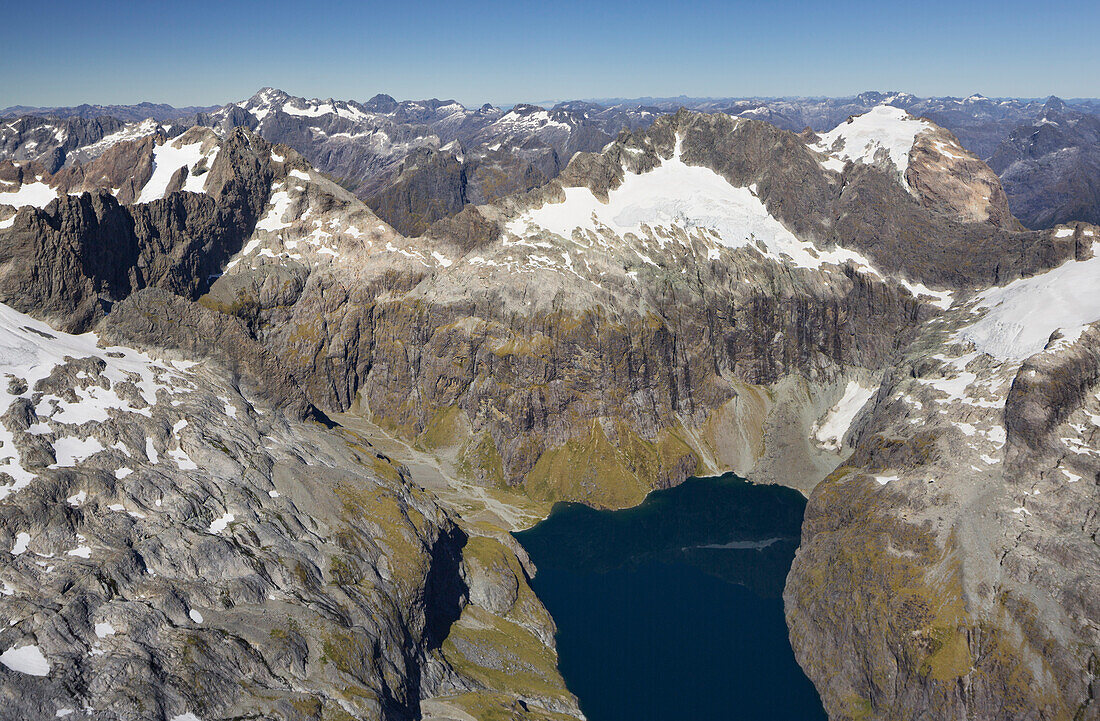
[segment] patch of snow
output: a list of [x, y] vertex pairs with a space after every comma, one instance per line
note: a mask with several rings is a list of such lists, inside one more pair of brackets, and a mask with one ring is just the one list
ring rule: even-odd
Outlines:
[[854, 418], [870, 399], [874, 392], [874, 388], [868, 388], [853, 380], [848, 382], [843, 396], [826, 414], [815, 431], [815, 437], [819, 444], [825, 447], [836, 451], [840, 450], [841, 444], [844, 436], [848, 431]]
[[155, 464], [159, 463], [159, 455], [156, 449], [152, 438], [147, 438], [146, 443], [146, 455], [151, 463]]
[[72, 467], [85, 460], [96, 453], [104, 450], [104, 446], [94, 436], [83, 439], [68, 436], [57, 439], [54, 443], [56, 462], [49, 468], [59, 468]]
[[17, 648], [13, 646], [0, 654], [0, 662], [12, 670], [20, 673], [37, 676], [48, 676], [50, 671], [50, 665], [37, 645], [28, 645]]
[[0, 205], [9, 205], [17, 207], [29, 206], [44, 208], [51, 201], [58, 197], [57, 191], [43, 182], [33, 182], [22, 184], [18, 190], [4, 193], [0, 193]]
[[910, 116], [905, 110], [890, 105], [880, 105], [861, 115], [853, 117], [822, 136], [814, 148], [840, 161], [848, 160], [871, 165], [880, 149], [884, 149], [899, 174], [899, 181], [908, 188], [903, 176], [909, 165], [909, 154], [919, 133], [934, 128], [930, 123]]
[[94, 632], [97, 637], [101, 639], [115, 634], [116, 631], [110, 622], [102, 622], [94, 624]]
[[827, 263], [841, 265], [850, 261], [874, 273], [869, 263], [862, 255], [839, 247], [825, 251], [800, 240], [768, 212], [762, 201], [747, 187], [735, 187], [719, 174], [705, 167], [687, 165], [681, 160], [679, 137], [674, 155], [656, 168], [641, 174], [628, 173], [620, 187], [610, 191], [607, 204], [602, 202], [586, 187], [564, 188], [565, 202], [547, 204], [521, 215], [507, 224], [507, 231], [521, 238], [545, 230], [569, 239], [575, 229], [596, 230], [602, 225], [622, 236], [628, 233], [644, 235], [643, 226], [679, 226], [689, 231], [698, 228], [711, 229], [721, 244], [732, 248], [765, 246], [770, 255], [799, 267], [818, 268]]
[[181, 470], [197, 470], [198, 466], [182, 448], [167, 451], [168, 452], [168, 456], [172, 458]]
[[170, 141], [153, 148], [153, 171], [135, 203], [147, 203], [164, 197], [173, 176], [180, 168], [194, 166], [203, 157], [202, 141], [180, 146]]
[[20, 555], [27, 550], [31, 538], [29, 534], [25, 532], [17, 532], [15, 542], [10, 552], [13, 555]]
[[86, 559], [89, 559], [91, 555], [91, 548], [87, 546], [80, 546], [67, 552], [68, 556], [78, 557]]
[[194, 609], [189, 609], [189, 617], [197, 624], [203, 623], [204, 619], [202, 615], [198, 610]]
[[94, 158], [99, 156], [110, 147], [120, 142], [134, 140], [155, 133], [158, 127], [157, 123], [154, 119], [150, 118], [138, 123], [128, 124], [121, 129], [102, 138], [97, 142], [80, 149], [80, 152]]
[[208, 532], [212, 534], [219, 534], [226, 529], [229, 523], [235, 520], [235, 515], [227, 511], [223, 516], [211, 522], [209, 527]]
[[875, 476], [875, 480], [881, 485], [885, 485], [893, 481], [897, 481], [900, 477], [897, 475], [891, 475], [889, 476]]

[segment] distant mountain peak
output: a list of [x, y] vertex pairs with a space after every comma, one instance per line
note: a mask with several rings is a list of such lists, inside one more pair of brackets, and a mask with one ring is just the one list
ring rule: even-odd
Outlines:
[[1046, 101], [1042, 109], [1042, 116], [1045, 116], [1049, 113], [1065, 113], [1068, 109], [1066, 103], [1061, 99], [1051, 94]]

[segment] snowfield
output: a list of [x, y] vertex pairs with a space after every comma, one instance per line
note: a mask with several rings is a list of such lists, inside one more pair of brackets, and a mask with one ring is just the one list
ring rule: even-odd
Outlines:
[[820, 445], [835, 451], [839, 451], [843, 440], [856, 416], [873, 396], [875, 389], [863, 386], [855, 380], [848, 382], [843, 396], [828, 412], [818, 426], [815, 432], [815, 438]]
[[8, 205], [16, 207], [31, 206], [39, 208], [43, 208], [58, 196], [57, 191], [43, 182], [38, 181], [30, 183], [25, 183], [16, 191], [0, 193], [0, 205]]
[[961, 336], [973, 342], [981, 350], [1003, 360], [1022, 360], [1042, 350], [1053, 332], [1062, 328], [1065, 335], [1079, 334], [1084, 326], [1100, 320], [1100, 256], [1084, 261], [1071, 261], [1039, 275], [1014, 281], [1004, 286], [990, 289], [980, 295], [980, 305], [990, 309], [979, 321], [959, 332]]
[[[711, 230], [720, 245], [730, 248], [752, 247], [780, 263], [802, 268], [819, 269], [826, 265], [841, 266], [850, 262], [863, 272], [882, 278], [868, 258], [859, 253], [839, 246], [826, 250], [798, 238], [771, 214], [756, 194], [754, 186], [736, 187], [710, 168], [687, 165], [682, 161], [679, 138], [674, 154], [655, 169], [641, 174], [628, 173], [620, 186], [610, 191], [607, 203], [603, 203], [586, 187], [564, 187], [565, 202], [547, 204], [524, 213], [507, 224], [506, 230], [519, 238], [532, 238], [545, 231], [570, 239], [575, 229], [596, 231], [603, 226], [623, 238], [628, 232], [645, 238], [645, 227], [678, 226], [690, 232], [697, 228]], [[951, 291], [936, 291], [901, 278], [893, 278], [916, 296], [929, 296], [933, 304], [945, 309], [953, 304]], [[719, 257], [715, 249], [707, 255], [712, 260]], [[658, 237], [657, 242], [663, 245], [666, 241]]]
[[[179, 140], [167, 142], [154, 148], [153, 172], [149, 180], [142, 189], [136, 203], [144, 203], [163, 198], [174, 174], [182, 167], [188, 167], [189, 173], [182, 189], [193, 192], [202, 192], [206, 179], [206, 174], [194, 175], [194, 167], [204, 158], [201, 141], [185, 145], [179, 145]], [[207, 168], [210, 168], [218, 150], [216, 146], [207, 158]]]
[[20, 673], [37, 676], [47, 676], [50, 671], [50, 665], [36, 644], [10, 648], [0, 654], [0, 663], [12, 670]]

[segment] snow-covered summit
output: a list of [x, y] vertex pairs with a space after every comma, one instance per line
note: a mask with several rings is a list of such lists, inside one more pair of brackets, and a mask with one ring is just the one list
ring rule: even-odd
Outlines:
[[889, 161], [899, 173], [904, 184], [904, 175], [909, 163], [909, 154], [917, 138], [922, 132], [934, 130], [935, 126], [924, 120], [913, 117], [903, 109], [888, 105], [879, 105], [867, 113], [849, 118], [847, 122], [822, 135], [814, 148], [826, 154], [833, 160], [832, 168], [839, 169], [847, 161], [873, 165], [879, 157], [880, 152], [884, 150]]

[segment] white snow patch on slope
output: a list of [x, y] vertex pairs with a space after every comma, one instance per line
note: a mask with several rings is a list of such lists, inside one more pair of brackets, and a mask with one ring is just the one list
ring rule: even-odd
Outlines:
[[232, 522], [235, 518], [234, 514], [227, 512], [222, 516], [211, 522], [208, 531], [212, 534], [218, 534], [225, 530], [230, 522]]
[[60, 437], [54, 443], [56, 462], [49, 467], [54, 468], [73, 467], [95, 454], [105, 449], [98, 439], [91, 437], [80, 439], [73, 437]]
[[283, 218], [292, 203], [289, 193], [285, 190], [281, 190], [274, 192], [271, 196], [270, 205], [270, 209], [267, 215], [260, 221], [256, 225], [256, 229], [272, 232], [288, 227], [289, 223], [284, 222]]
[[91, 157], [97, 157], [107, 150], [111, 146], [124, 141], [134, 140], [155, 133], [159, 125], [154, 119], [150, 118], [138, 123], [128, 124], [121, 129], [104, 137], [95, 143], [79, 150]]
[[910, 116], [905, 110], [891, 106], [881, 105], [861, 115], [854, 117], [821, 136], [820, 140], [814, 147], [841, 162], [849, 160], [866, 164], [872, 164], [880, 148], [885, 148], [891, 161], [899, 173], [901, 182], [905, 185], [904, 175], [909, 163], [909, 154], [919, 133], [934, 128], [930, 123]]
[[147, 203], [164, 197], [169, 184], [174, 174], [181, 168], [185, 166], [192, 167], [203, 157], [202, 148], [202, 141], [177, 147], [173, 142], [167, 142], [153, 149], [153, 172], [149, 180], [142, 189], [136, 203]]
[[[520, 237], [535, 235], [542, 229], [569, 239], [576, 228], [592, 230], [605, 226], [621, 236], [630, 233], [645, 235], [642, 226], [678, 226], [689, 232], [698, 227], [713, 231], [721, 245], [732, 248], [764, 245], [769, 256], [778, 262], [804, 268], [819, 268], [826, 264], [841, 265], [851, 262], [862, 271], [883, 278], [863, 254], [838, 246], [826, 251], [799, 239], [771, 214], [750, 187], [735, 187], [719, 174], [705, 167], [686, 165], [681, 158], [681, 141], [678, 137], [675, 154], [653, 170], [640, 174], [627, 174], [622, 184], [608, 193], [608, 203], [603, 203], [586, 187], [563, 188], [567, 199], [560, 203], [549, 203], [521, 215], [507, 224], [507, 231]], [[933, 305], [946, 309], [954, 303], [951, 291], [935, 291], [921, 284], [894, 277], [894, 281], [907, 288], [914, 297], [929, 296]], [[717, 259], [719, 255], [708, 251], [708, 259]]]
[[834, 450], [839, 450], [843, 439], [855, 417], [871, 398], [875, 389], [866, 387], [853, 380], [849, 381], [842, 397], [827, 413], [815, 431], [815, 438], [822, 446]]
[[18, 532], [16, 536], [15, 542], [10, 552], [13, 555], [20, 555], [27, 550], [31, 538], [29, 534], [25, 532]]
[[35, 676], [47, 676], [50, 671], [50, 665], [37, 645], [28, 645], [18, 648], [12, 647], [0, 654], [0, 663], [14, 671]]
[[1022, 360], [1042, 350], [1055, 330], [1066, 329], [1069, 334], [1079, 333], [1080, 327], [1100, 320], [1100, 256], [1084, 261], [1071, 261], [1037, 276], [1017, 280], [1004, 286], [989, 289], [980, 295], [980, 305], [990, 309], [980, 320], [959, 332], [961, 336], [975, 343], [977, 347], [995, 357], [1007, 360]]
[[38, 182], [25, 183], [17, 190], [0, 194], [0, 205], [8, 205], [17, 207], [32, 206], [42, 209], [58, 196], [57, 191], [41, 181]]
[[216, 146], [205, 156], [206, 160], [205, 168], [206, 172], [197, 175], [194, 171], [194, 166], [189, 167], [189, 171], [188, 176], [184, 182], [182, 190], [191, 192], [200, 193], [205, 192], [205, 184], [209, 176], [209, 171], [212, 167], [220, 148]]

